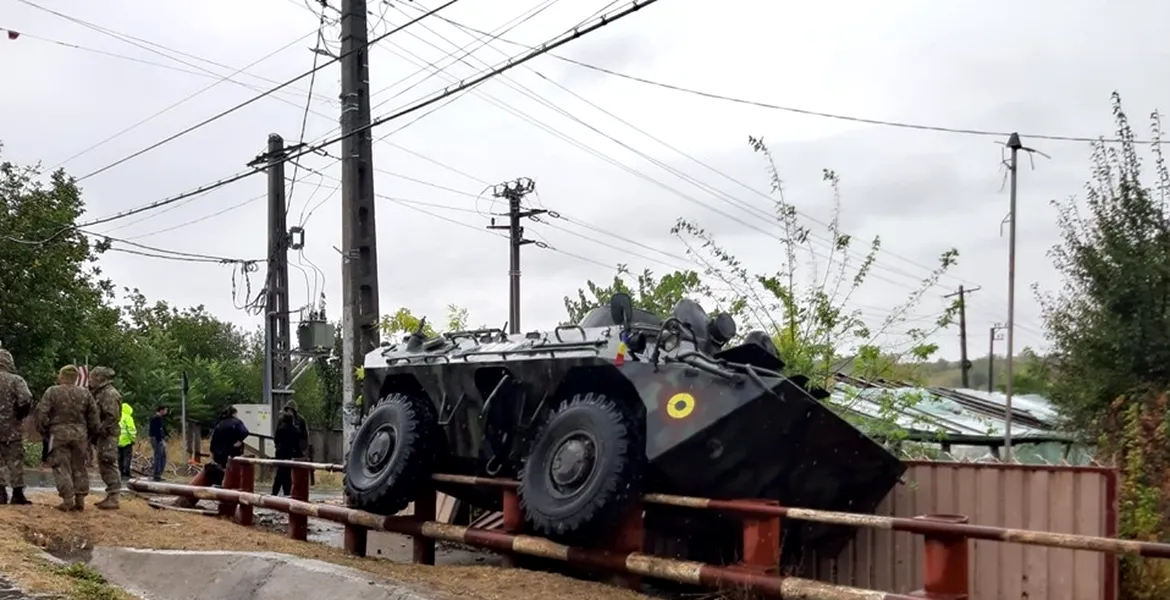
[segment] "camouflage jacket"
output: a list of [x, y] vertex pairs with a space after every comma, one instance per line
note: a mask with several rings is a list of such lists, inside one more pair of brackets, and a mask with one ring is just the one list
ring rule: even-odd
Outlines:
[[122, 396], [112, 385], [108, 384], [92, 391], [98, 412], [99, 424], [97, 435], [103, 437], [118, 437], [120, 433], [120, 427]]
[[5, 351], [0, 351], [0, 442], [10, 442], [19, 441], [23, 438], [21, 426], [23, 420], [31, 409], [32, 395], [25, 380], [20, 376], [12, 372], [14, 368], [10, 355]]
[[46, 390], [36, 409], [36, 427], [43, 436], [51, 437], [53, 443], [77, 441], [84, 442], [97, 436], [100, 429], [98, 410], [93, 396], [87, 389], [73, 385], [53, 385]]

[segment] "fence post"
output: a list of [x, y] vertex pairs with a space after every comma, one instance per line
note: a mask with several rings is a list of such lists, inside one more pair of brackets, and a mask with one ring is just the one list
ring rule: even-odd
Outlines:
[[[634, 552], [640, 552], [644, 551], [645, 537], [644, 508], [640, 500], [631, 503], [628, 508], [622, 524], [616, 529], [610, 539], [606, 549], [617, 555], [622, 555]], [[642, 576], [626, 573], [617, 573], [611, 576], [611, 582], [615, 585], [635, 591], [642, 591]]]
[[[520, 507], [519, 497], [516, 489], [510, 488], [504, 488], [503, 495], [502, 530], [507, 533], [515, 535], [521, 533], [523, 525], [523, 516]], [[503, 556], [503, 565], [510, 568], [516, 566], [516, 556], [510, 553]]]
[[[231, 465], [235, 466], [238, 470], [237, 489], [243, 492], [254, 493], [256, 473], [256, 466], [250, 463], [245, 463], [232, 461]], [[239, 524], [245, 526], [253, 526], [254, 509], [252, 505], [240, 503], [236, 511], [236, 517]]]
[[[778, 516], [771, 517], [745, 517], [742, 521], [742, 557], [740, 566], [751, 571], [766, 574], [777, 574], [779, 570], [781, 547], [781, 520]], [[764, 505], [779, 506], [779, 502], [771, 500], [750, 500], [751, 503]]]
[[344, 528], [343, 543], [345, 551], [354, 556], [359, 557], [366, 557], [367, 553], [367, 539], [368, 529], [364, 527], [347, 523]]
[[[291, 478], [290, 495], [291, 499], [305, 502], [309, 501], [309, 476], [310, 470], [305, 468], [290, 468], [291, 472]], [[308, 516], [290, 513], [288, 517], [288, 538], [302, 542], [307, 539], [308, 527]]]
[[[436, 492], [432, 486], [425, 486], [416, 496], [413, 505], [413, 517], [420, 521], [431, 521], [435, 520]], [[435, 540], [421, 536], [414, 536], [413, 541], [413, 562], [417, 564], [435, 565]]]
[[[970, 596], [969, 573], [969, 539], [963, 535], [941, 531], [924, 534], [923, 588], [921, 592], [925, 597], [935, 600], [968, 600]], [[914, 518], [926, 521], [950, 524], [964, 524], [969, 521], [968, 517], [961, 515], [922, 515]]]
[[[241, 463], [229, 460], [225, 470], [224, 476], [221, 485], [223, 489], [233, 490], [238, 489], [239, 485], [240, 471]], [[218, 514], [221, 517], [234, 517], [237, 509], [237, 502], [219, 501]]]

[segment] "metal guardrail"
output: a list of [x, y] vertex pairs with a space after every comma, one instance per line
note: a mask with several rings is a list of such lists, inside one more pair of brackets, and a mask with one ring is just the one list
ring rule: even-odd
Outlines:
[[[308, 503], [308, 473], [313, 470], [343, 472], [343, 465], [240, 457], [232, 459], [222, 489], [134, 480], [128, 482], [132, 490], [220, 501], [219, 516], [233, 516], [241, 525], [252, 525], [252, 507], [259, 506], [289, 513], [289, 537], [306, 540], [308, 516], [345, 524], [345, 550], [364, 557], [368, 530], [394, 532], [414, 536], [414, 562], [434, 565], [434, 540], [459, 542], [505, 553], [507, 564], [513, 564], [510, 555], [521, 554], [595, 567], [635, 576], [624, 583], [637, 587], [638, 575], [709, 587], [735, 587], [783, 597], [797, 597], [812, 600], [934, 598], [952, 600], [970, 599], [969, 550], [971, 539], [1170, 559], [1170, 544], [1165, 544], [969, 524], [963, 515], [925, 515], [914, 519], [784, 507], [770, 500], [724, 500], [656, 494], [643, 495], [641, 504], [709, 510], [739, 517], [743, 522], [743, 559], [739, 565], [725, 567], [641, 554], [643, 529], [641, 506], [634, 507], [619, 533], [604, 550], [569, 547], [536, 537], [519, 535], [523, 522], [515, 480], [446, 474], [433, 475], [436, 483], [498, 488], [503, 494], [503, 532], [434, 522], [435, 491], [426, 489], [415, 501], [414, 517], [386, 517], [353, 509]], [[924, 588], [911, 596], [839, 586], [778, 575], [781, 518], [907, 532], [924, 536]], [[293, 475], [291, 499], [254, 494], [255, 466], [290, 467]]]

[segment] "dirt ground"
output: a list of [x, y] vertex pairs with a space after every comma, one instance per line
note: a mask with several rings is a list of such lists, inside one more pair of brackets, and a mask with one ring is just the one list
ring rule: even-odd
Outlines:
[[[408, 583], [414, 583], [474, 600], [519, 600], [555, 598], [571, 598], [585, 600], [629, 600], [650, 598], [644, 595], [598, 583], [577, 580], [553, 574], [488, 566], [428, 566], [398, 563], [381, 559], [349, 557], [342, 550], [322, 544], [292, 541], [279, 534], [257, 528], [244, 528], [227, 521], [199, 515], [152, 509], [140, 498], [124, 497], [121, 510], [100, 512], [90, 507], [83, 513], [60, 513], [52, 508], [59, 500], [54, 494], [32, 494], [33, 506], [0, 506], [0, 571], [32, 592], [54, 592], [79, 597], [75, 579], [61, 572], [41, 556], [38, 547], [65, 559], [84, 559], [89, 550], [98, 545], [158, 549], [259, 551], [280, 552], [356, 568]], [[100, 498], [100, 494], [90, 496], [91, 503]]]

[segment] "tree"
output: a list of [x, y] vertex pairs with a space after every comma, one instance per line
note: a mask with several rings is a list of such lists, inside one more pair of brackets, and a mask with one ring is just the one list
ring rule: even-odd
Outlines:
[[[1053, 400], [1076, 427], [1091, 432], [1101, 418], [1111, 412], [1114, 399], [1140, 388], [1163, 389], [1170, 381], [1170, 215], [1166, 212], [1170, 181], [1160, 143], [1152, 144], [1157, 185], [1153, 190], [1142, 183], [1142, 163], [1131, 126], [1115, 92], [1112, 104], [1121, 146], [1094, 145], [1091, 157], [1093, 180], [1086, 185], [1083, 208], [1074, 196], [1054, 203], [1058, 210], [1062, 239], [1049, 253], [1065, 281], [1058, 291], [1040, 294], [1044, 320], [1061, 375], [1053, 387]], [[1156, 113], [1153, 117], [1153, 136], [1160, 141], [1161, 120]]]
[[[671, 230], [702, 271], [674, 272], [658, 280], [648, 271], [635, 280], [635, 304], [664, 315], [685, 295], [706, 301], [708, 311], [729, 312], [740, 324], [740, 333], [757, 329], [771, 336], [786, 364], [786, 372], [808, 376], [819, 386], [848, 392], [833, 397], [833, 405], [846, 417], [887, 438], [904, 433], [896, 421], [911, 418], [905, 409], [922, 400], [923, 394], [851, 389], [836, 384], [840, 372], [867, 379], [915, 380], [914, 366], [925, 363], [938, 349], [927, 338], [950, 323], [958, 306], [953, 304], [935, 315], [929, 327], [910, 327], [910, 312], [919, 306], [923, 297], [955, 263], [959, 252], [953, 248], [942, 253], [935, 268], [913, 286], [907, 298], [876, 323], [848, 305], [870, 276], [881, 250], [881, 238], [874, 237], [862, 253], [853, 249], [855, 239], [839, 230], [840, 203], [839, 176], [829, 169], [821, 174], [832, 192], [833, 211], [824, 236], [819, 236], [803, 223], [795, 206], [785, 199], [782, 181], [771, 153], [762, 139], [748, 138], [752, 149], [764, 158], [772, 189], [776, 222], [780, 227], [781, 262], [773, 273], [753, 274], [698, 223], [679, 218]], [[615, 291], [631, 292], [628, 271], [622, 270], [606, 288], [589, 281], [575, 299], [564, 298], [571, 321], [604, 302]], [[884, 337], [896, 333], [904, 339], [900, 344], [884, 343]]]
[[648, 268], [634, 278], [626, 265], [618, 265], [618, 271], [610, 285], [602, 287], [591, 281], [586, 281], [586, 288], [578, 290], [576, 299], [565, 297], [564, 302], [568, 318], [567, 323], [578, 323], [593, 309], [608, 305], [609, 299], [615, 294], [620, 292], [628, 294], [632, 297], [634, 306], [656, 314], [668, 314], [681, 299], [696, 295], [707, 296], [711, 292], [701, 283], [699, 273], [695, 271], [677, 271], [667, 274], [659, 279]]
[[[1124, 474], [1119, 494], [1120, 532], [1124, 537], [1164, 541], [1170, 531], [1170, 504], [1164, 491], [1170, 480], [1170, 455], [1166, 393], [1170, 378], [1170, 219], [1167, 209], [1170, 178], [1161, 146], [1161, 121], [1157, 112], [1151, 116], [1153, 144], [1148, 145], [1153, 159], [1155, 185], [1145, 185], [1139, 146], [1117, 92], [1111, 100], [1119, 144], [1094, 143], [1091, 159], [1092, 173], [1082, 201], [1074, 197], [1055, 202], [1062, 238], [1049, 252], [1064, 281], [1058, 290], [1039, 294], [1046, 330], [1054, 351], [1051, 399], [1071, 428], [1098, 442], [1104, 455], [1112, 455]], [[1158, 562], [1126, 557], [1122, 565], [1122, 598], [1162, 598], [1170, 587], [1170, 570]]]
[[0, 165], [0, 298], [0, 342], [16, 356], [20, 367], [35, 390], [52, 383], [56, 369], [67, 363], [80, 360], [99, 349], [104, 337], [116, 323], [116, 313], [104, 304], [111, 294], [112, 284], [101, 278], [101, 271], [94, 265], [95, 257], [108, 246], [92, 243], [74, 226], [85, 208], [75, 183], [61, 171], [53, 173], [46, 184], [38, 167], [23, 167], [4, 160]]

